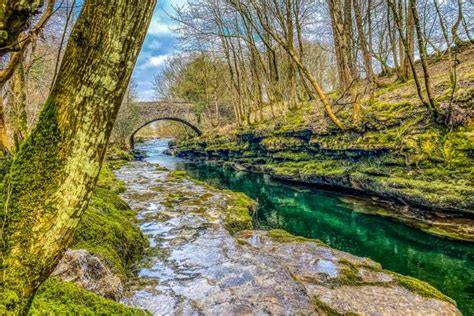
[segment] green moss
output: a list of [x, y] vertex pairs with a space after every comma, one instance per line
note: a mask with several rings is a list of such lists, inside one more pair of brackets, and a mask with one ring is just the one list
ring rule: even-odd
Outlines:
[[341, 265], [338, 270], [338, 274], [336, 278], [336, 282], [340, 285], [353, 285], [351, 286], [363, 285], [365, 284], [360, 276], [358, 276], [359, 266], [345, 259], [342, 259], [337, 262]]
[[412, 277], [406, 276], [387, 270], [382, 269], [380, 266], [374, 266], [362, 264], [356, 264], [344, 259], [342, 259], [337, 262], [343, 266], [338, 272], [337, 282], [342, 285], [375, 285], [369, 283], [369, 284], [362, 282], [362, 279], [357, 274], [359, 269], [362, 268], [377, 272], [381, 272], [389, 275], [393, 277], [393, 282], [378, 283], [377, 286], [388, 286], [394, 283], [404, 287], [414, 293], [424, 297], [438, 299], [456, 305], [455, 301], [441, 293], [440, 291], [427, 283]]
[[120, 169], [126, 165], [130, 163], [130, 161], [124, 160], [111, 160], [113, 161], [108, 161], [108, 165], [111, 170], [116, 170]]
[[344, 162], [333, 160], [327, 160], [323, 161], [312, 161], [304, 165], [301, 172], [303, 176], [341, 176], [345, 174], [348, 170], [348, 168], [344, 166]]
[[299, 168], [291, 166], [276, 164], [278, 165], [272, 164], [274, 165], [267, 165], [266, 168], [271, 171], [273, 175], [284, 178], [289, 179], [299, 179]]
[[315, 311], [319, 315], [335, 316], [344, 315], [351, 315], [346, 313], [344, 314], [339, 313], [337, 310], [331, 307], [327, 304], [320, 300], [318, 297], [314, 296], [311, 301], [311, 303], [314, 307]]
[[[59, 151], [63, 136], [59, 127], [58, 108], [51, 96], [45, 103], [38, 122], [30, 137], [22, 144], [20, 149], [14, 158], [8, 173], [4, 178], [0, 194], [0, 216], [2, 223], [3, 240], [0, 246], [0, 251], [6, 259], [0, 261], [0, 270], [9, 271], [3, 279], [3, 286], [6, 290], [1, 293], [9, 297], [8, 308], [14, 310], [16, 305], [22, 305], [21, 298], [14, 293], [20, 293], [25, 285], [25, 275], [40, 275], [39, 269], [45, 265], [42, 259], [25, 253], [16, 255], [21, 256], [21, 264], [16, 267], [29, 267], [24, 269], [9, 269], [9, 265], [18, 264], [19, 258], [13, 259], [9, 256], [12, 247], [21, 245], [21, 249], [35, 249], [38, 239], [31, 239], [31, 231], [33, 223], [37, 224], [39, 215], [44, 219], [50, 218], [58, 211], [52, 203], [47, 203], [52, 193], [57, 191], [59, 175], [64, 166], [64, 162]], [[8, 195], [8, 208], [4, 207], [3, 202]], [[0, 309], [7, 304], [0, 304]]]
[[104, 298], [91, 292], [87, 291], [72, 283], [61, 281], [54, 278], [50, 278], [43, 283], [38, 290], [32, 302], [29, 312], [30, 315], [61, 314], [92, 315], [148, 315], [145, 311], [128, 307], [109, 299]]
[[473, 165], [474, 161], [472, 153], [474, 153], [474, 126], [467, 127], [462, 127], [455, 130], [450, 133], [445, 137], [443, 145], [443, 150], [447, 163], [452, 166], [457, 167], [469, 165]]
[[256, 203], [251, 199], [244, 194], [239, 192], [235, 192], [228, 190], [223, 190], [230, 198], [227, 207], [224, 211], [225, 218], [224, 219], [224, 227], [233, 235], [238, 232], [244, 230], [253, 229], [252, 218], [251, 214], [256, 208]]
[[304, 142], [300, 139], [292, 137], [284, 137], [281, 136], [277, 137], [272, 137], [264, 138], [260, 143], [260, 145], [268, 151], [270, 152], [274, 152], [288, 150], [294, 150], [299, 148], [303, 146]]
[[5, 151], [4, 151], [0, 149], [0, 185], [3, 181], [3, 179], [8, 172], [11, 164], [11, 155]]
[[124, 192], [126, 189], [125, 184], [123, 181], [116, 179], [115, 175], [114, 175], [109, 166], [110, 163], [104, 163], [99, 174], [98, 183], [97, 181], [97, 186], [111, 190], [118, 193]]
[[[101, 180], [99, 183], [109, 188], [99, 187], [95, 189], [88, 208], [83, 215], [75, 232], [72, 248], [77, 249], [84, 249], [109, 261], [118, 275], [125, 279], [127, 275], [129, 266], [137, 259], [143, 255], [147, 242], [139, 229], [135, 224], [135, 213], [111, 188], [117, 187], [117, 180], [105, 164], [100, 176]], [[85, 290], [74, 284], [50, 278], [43, 283], [35, 296], [29, 314], [57, 313], [96, 314], [111, 314], [142, 315], [146, 312], [128, 307]]]
[[267, 232], [267, 236], [268, 236], [280, 242], [290, 243], [293, 242], [311, 242], [316, 244], [319, 246], [326, 247], [328, 246], [321, 241], [316, 239], [311, 239], [300, 236], [296, 236], [284, 230], [280, 229], [272, 229]]
[[186, 172], [181, 170], [173, 170], [175, 171], [171, 171], [168, 175], [168, 177], [181, 178], [185, 178], [186, 176]]
[[237, 239], [237, 244], [241, 246], [246, 246], [251, 244], [247, 241], [242, 239]]
[[407, 276], [405, 276], [385, 270], [383, 272], [392, 274], [400, 285], [419, 295], [424, 297], [438, 299], [447, 302], [456, 306], [456, 302], [452, 299], [448, 297], [443, 294], [438, 290], [429, 284], [420, 280]]
[[220, 151], [239, 152], [244, 151], [248, 149], [247, 144], [240, 144], [235, 140], [228, 140], [228, 141], [221, 143], [216, 143], [210, 144], [206, 147], [206, 151]]
[[135, 212], [131, 210], [125, 202], [115, 193], [107, 189], [101, 188], [97, 188], [94, 192], [88, 208], [84, 214], [74, 235], [73, 248], [78, 249], [85, 249], [94, 254], [97, 254], [109, 260], [113, 265], [117, 273], [125, 277], [128, 266], [136, 259], [143, 254], [144, 249], [146, 245], [146, 241], [139, 229], [134, 223], [135, 219]]
[[278, 152], [274, 154], [273, 153], [272, 158], [275, 159], [280, 160], [299, 161], [306, 161], [312, 159], [312, 155], [306, 152]]
[[[300, 129], [307, 128], [309, 125], [308, 117], [308, 113], [312, 112], [314, 108], [308, 103], [303, 103], [298, 108], [293, 110], [289, 112], [284, 116], [280, 119], [275, 122], [275, 132], [279, 134], [294, 131]], [[271, 120], [272, 123], [275, 120]]]
[[130, 152], [123, 149], [118, 146], [114, 145], [110, 145], [112, 146], [108, 146], [106, 155], [108, 163], [110, 164], [114, 164], [116, 162], [120, 162], [120, 161], [124, 162], [131, 161], [133, 160], [133, 156]]

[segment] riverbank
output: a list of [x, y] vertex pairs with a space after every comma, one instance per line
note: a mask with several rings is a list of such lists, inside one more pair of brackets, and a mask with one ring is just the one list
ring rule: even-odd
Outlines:
[[[181, 142], [171, 151], [178, 156], [190, 159], [220, 162], [236, 169], [268, 174], [277, 179], [314, 185], [327, 189], [337, 190], [361, 195], [378, 197], [388, 208], [371, 208], [373, 214], [390, 217], [434, 235], [474, 242], [474, 176], [472, 167], [474, 162], [468, 151], [451, 148], [456, 155], [463, 155], [464, 159], [456, 163], [433, 163], [426, 161], [424, 165], [406, 165], [405, 160], [398, 156], [399, 152], [385, 149], [370, 150], [354, 149], [354, 143], [350, 140], [339, 143], [339, 149], [335, 150], [324, 149], [313, 147], [314, 139], [310, 130], [296, 130], [282, 134], [272, 132], [265, 136], [255, 131], [242, 133], [232, 138], [197, 138], [191, 141]], [[448, 132], [439, 138], [445, 140], [444, 147], [454, 146], [447, 141], [453, 137], [461, 137], [466, 139], [464, 145], [471, 141], [474, 132], [471, 127], [454, 132]], [[322, 142], [325, 138], [344, 137], [344, 135], [318, 136]], [[422, 143], [417, 149], [428, 145]]]
[[124, 290], [124, 284], [131, 275], [130, 269], [133, 263], [141, 258], [147, 243], [142, 234], [135, 223], [135, 212], [117, 194], [125, 189], [124, 184], [116, 179], [106, 163], [105, 163], [100, 174], [98, 184], [92, 196], [89, 206], [85, 212], [75, 232], [73, 242], [50, 277], [39, 288], [32, 302], [29, 313], [34, 315], [55, 313], [64, 314], [80, 314], [147, 315], [146, 311], [127, 306], [119, 302]]
[[[412, 82], [402, 83], [389, 83], [385, 79], [382, 86], [371, 96], [362, 96], [363, 120], [360, 128], [341, 130], [332, 125], [327, 119], [318, 103], [301, 104], [298, 108], [271, 119], [239, 128], [207, 131], [203, 136], [177, 143], [172, 151], [178, 156], [192, 159], [217, 161], [228, 164], [237, 169], [269, 174], [274, 178], [376, 197], [393, 205], [393, 212], [379, 213], [412, 225], [432, 234], [469, 241], [474, 241], [474, 112], [473, 103], [474, 93], [472, 73], [474, 50], [468, 49], [459, 55], [459, 84], [452, 101], [449, 97], [449, 80], [446, 75], [450, 65], [446, 62], [431, 65], [435, 99], [443, 109], [450, 107], [455, 126], [448, 128], [432, 120], [428, 110], [418, 100]], [[339, 117], [350, 119], [350, 108], [342, 106], [336, 107]]]
[[459, 314], [451, 300], [424, 282], [383, 270], [380, 265], [369, 259], [357, 257], [331, 248], [320, 241], [293, 236], [281, 230], [261, 231], [251, 230], [252, 220], [251, 214], [255, 204], [244, 195], [216, 189], [202, 182], [190, 179], [181, 171], [169, 171], [159, 166], [143, 162], [134, 162], [116, 171], [118, 178], [126, 182], [127, 190], [121, 196], [137, 211], [141, 229], [149, 240], [150, 246], [144, 259], [139, 266], [137, 278], [129, 282], [129, 291], [124, 300], [127, 304], [146, 309], [155, 314], [174, 313], [203, 313], [236, 314], [261, 312], [279, 314], [303, 313], [308, 314], [353, 313], [415, 313], [421, 310], [433, 314]]

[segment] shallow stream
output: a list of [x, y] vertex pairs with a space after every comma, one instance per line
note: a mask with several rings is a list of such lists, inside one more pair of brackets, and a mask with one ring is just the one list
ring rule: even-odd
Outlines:
[[362, 257], [368, 257], [380, 263], [385, 268], [426, 281], [457, 301], [458, 306], [465, 315], [474, 315], [474, 245], [466, 242], [452, 241], [430, 235], [405, 225], [380, 216], [364, 214], [363, 207], [373, 207], [372, 202], [343, 195], [275, 181], [266, 176], [236, 171], [218, 166], [202, 163], [194, 163], [165, 155], [163, 151], [167, 149], [168, 142], [164, 140], [153, 140], [138, 144], [136, 148], [147, 153], [146, 161], [172, 169], [184, 170], [193, 177], [217, 187], [242, 192], [258, 201], [259, 205], [254, 224], [258, 229], [281, 228], [295, 235], [319, 239], [334, 248]]

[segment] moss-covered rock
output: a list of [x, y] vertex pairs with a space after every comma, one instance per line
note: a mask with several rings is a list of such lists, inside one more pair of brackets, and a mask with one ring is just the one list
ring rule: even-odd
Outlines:
[[297, 161], [295, 162], [302, 161], [306, 161], [311, 160], [313, 156], [310, 153], [306, 152], [288, 152], [284, 151], [286, 152], [278, 152], [274, 154], [271, 156], [274, 160], [289, 161]]
[[225, 217], [224, 220], [224, 227], [228, 230], [231, 235], [243, 230], [252, 229], [252, 218], [251, 214], [256, 210], [256, 203], [246, 195], [242, 193], [225, 190], [223, 191], [230, 196], [230, 201], [226, 210], [224, 210]]
[[128, 266], [142, 254], [146, 245], [146, 241], [139, 229], [134, 223], [135, 219], [135, 213], [129, 207], [117, 194], [110, 190], [98, 187], [94, 192], [88, 208], [84, 214], [75, 233], [73, 245], [73, 249], [87, 249], [90, 253], [99, 255], [112, 262], [117, 272], [125, 277]]
[[263, 139], [260, 144], [263, 148], [269, 152], [288, 151], [296, 151], [304, 146], [304, 142], [300, 139], [292, 137], [283, 137], [271, 137]]
[[[117, 180], [106, 164], [104, 166], [99, 177], [99, 186], [95, 189], [87, 209], [83, 215], [75, 233], [71, 248], [76, 249], [85, 249], [89, 253], [95, 256], [100, 260], [104, 260], [122, 280], [126, 279], [131, 264], [143, 254], [147, 242], [135, 222], [135, 213], [116, 192], [123, 190], [123, 183]], [[30, 314], [58, 313], [94, 314], [145, 314], [145, 312], [128, 307], [83, 289], [74, 283], [67, 282], [54, 278], [50, 278], [44, 282], [37, 292], [30, 310]]]
[[107, 299], [81, 288], [73, 283], [61, 281], [55, 278], [50, 278], [43, 283], [38, 290], [32, 302], [29, 312], [30, 315], [61, 314], [64, 315], [68, 314], [85, 315], [148, 315], [145, 311], [129, 307], [116, 302], [110, 299]]

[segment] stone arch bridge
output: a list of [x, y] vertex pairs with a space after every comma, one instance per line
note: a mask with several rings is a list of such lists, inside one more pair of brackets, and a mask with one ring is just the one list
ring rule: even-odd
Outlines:
[[198, 135], [202, 134], [199, 120], [197, 115], [192, 111], [192, 103], [182, 102], [160, 101], [154, 102], [137, 102], [134, 107], [138, 112], [139, 119], [135, 121], [130, 129], [131, 133], [129, 139], [130, 147], [133, 151], [135, 142], [134, 139], [136, 133], [146, 126], [154, 122], [164, 120], [179, 122], [188, 127]]

